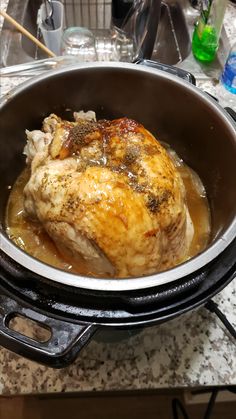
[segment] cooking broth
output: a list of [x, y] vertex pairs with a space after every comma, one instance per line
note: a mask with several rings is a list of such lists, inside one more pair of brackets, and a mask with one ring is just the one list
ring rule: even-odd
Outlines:
[[[99, 276], [94, 272], [92, 272], [86, 264], [82, 257], [76, 263], [66, 260], [65, 255], [60, 254], [53, 242], [40, 224], [25, 218], [23, 207], [23, 190], [29, 178], [30, 174], [29, 169], [25, 169], [20, 175], [13, 186], [10, 194], [6, 214], [6, 220], [7, 232], [9, 236], [15, 243], [18, 246], [29, 254], [47, 264], [66, 271], [92, 276]], [[167, 146], [167, 150], [170, 154], [183, 180], [186, 190], [186, 195], [187, 205], [192, 221], [194, 228], [194, 235], [185, 261], [201, 252], [208, 244], [210, 233], [210, 212], [205, 190], [197, 174], [181, 161], [173, 151]]]

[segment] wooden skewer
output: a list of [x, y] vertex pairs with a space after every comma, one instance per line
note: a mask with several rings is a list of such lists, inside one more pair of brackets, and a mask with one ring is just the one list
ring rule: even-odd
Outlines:
[[17, 30], [18, 30], [27, 37], [45, 52], [51, 57], [55, 57], [56, 55], [36, 38], [28, 31], [21, 25], [4, 11], [2, 10], [0, 10], [0, 15], [1, 15], [14, 26], [15, 26]]

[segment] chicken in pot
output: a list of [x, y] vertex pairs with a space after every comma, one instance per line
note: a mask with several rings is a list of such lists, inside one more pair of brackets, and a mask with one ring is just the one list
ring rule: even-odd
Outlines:
[[[116, 277], [127, 277], [147, 275], [170, 268], [184, 261], [204, 248], [208, 240], [210, 229], [210, 218], [204, 189], [197, 175], [195, 184], [201, 203], [205, 219], [201, 221], [201, 244], [196, 245], [198, 229], [194, 219], [198, 218], [191, 209], [183, 166], [175, 154], [168, 152], [152, 134], [136, 121], [126, 118], [111, 120], [96, 120], [95, 114], [90, 111], [74, 113], [75, 122], [65, 121], [53, 114], [44, 119], [41, 131], [27, 131], [26, 160], [29, 171], [29, 177], [25, 186], [22, 199], [23, 211], [22, 216], [33, 225], [39, 225], [52, 241], [60, 255], [74, 271], [80, 272], [79, 267], [82, 259], [89, 273], [97, 276]], [[8, 221], [8, 233], [15, 241], [19, 239]], [[187, 174], [191, 177], [192, 173], [188, 169]]]

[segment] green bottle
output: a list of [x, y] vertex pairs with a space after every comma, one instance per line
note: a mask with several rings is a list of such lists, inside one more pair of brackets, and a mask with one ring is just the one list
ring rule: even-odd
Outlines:
[[214, 60], [219, 46], [219, 42], [223, 21], [224, 16], [227, 4], [227, 0], [202, 0], [201, 14], [193, 32], [192, 45], [192, 49], [194, 57], [198, 60], [204, 62], [210, 62]]

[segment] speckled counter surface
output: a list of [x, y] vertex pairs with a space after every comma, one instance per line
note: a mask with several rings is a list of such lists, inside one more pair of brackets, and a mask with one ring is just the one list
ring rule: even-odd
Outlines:
[[[202, 307], [162, 325], [144, 329], [134, 336], [118, 332], [112, 337], [117, 341], [110, 342], [107, 336], [101, 333], [83, 350], [74, 364], [67, 368], [60, 370], [53, 370], [22, 358], [4, 349], [0, 349], [0, 394], [4, 395], [37, 394], [57, 392], [129, 390], [208, 385], [236, 385], [236, 348], [235, 343], [215, 316]], [[214, 298], [228, 318], [236, 328], [236, 282], [235, 280]], [[236, 38], [236, 9], [229, 5], [226, 16], [226, 29], [231, 42]], [[14, 86], [22, 82], [23, 78], [0, 79], [1, 94], [6, 93]], [[215, 94], [215, 87], [208, 81], [199, 83], [200, 86]], [[1, 8], [8, 2], [1, 0]]]

